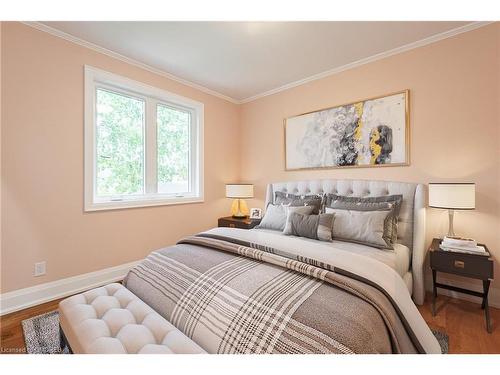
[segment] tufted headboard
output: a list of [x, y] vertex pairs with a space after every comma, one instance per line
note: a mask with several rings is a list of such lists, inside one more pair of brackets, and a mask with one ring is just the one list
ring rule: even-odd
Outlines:
[[400, 194], [404, 195], [400, 214], [400, 219], [398, 223], [398, 242], [408, 247], [412, 252], [413, 299], [418, 304], [423, 304], [425, 295], [423, 265], [425, 257], [425, 212], [426, 202], [425, 185], [421, 184], [400, 182], [364, 180], [342, 180], [326, 179], [322, 180], [293, 181], [268, 184], [266, 198], [266, 206], [274, 201], [275, 192], [280, 192], [303, 195], [330, 193], [348, 196], [365, 197]]

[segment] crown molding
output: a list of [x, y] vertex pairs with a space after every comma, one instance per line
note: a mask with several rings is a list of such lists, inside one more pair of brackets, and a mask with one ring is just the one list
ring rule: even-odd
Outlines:
[[23, 24], [66, 40], [138, 67], [208, 94], [222, 99], [235, 104], [243, 104], [299, 86], [348, 70], [373, 62], [398, 54], [434, 43], [460, 34], [486, 26], [496, 21], [478, 21], [428, 37], [387, 51], [364, 58], [348, 64], [325, 71], [284, 85], [240, 100], [228, 96], [162, 70], [112, 51], [105, 48], [56, 29], [39, 22], [22, 22]]
[[64, 39], [68, 41], [95, 51], [137, 67], [151, 72], [208, 94], [230, 102], [236, 104], [240, 104], [239, 101], [226, 95], [220, 93], [203, 86], [179, 77], [160, 69], [154, 67], [105, 48], [74, 36], [46, 25], [40, 22], [21, 22], [24, 24], [36, 29]]
[[376, 61], [398, 54], [434, 43], [454, 36], [486, 26], [495, 22], [493, 21], [473, 22], [464, 26], [446, 31], [396, 48], [374, 55], [359, 60], [336, 68], [331, 69], [300, 80], [295, 81], [259, 94], [240, 100], [239, 104], [248, 103], [264, 97], [268, 96], [317, 80]]

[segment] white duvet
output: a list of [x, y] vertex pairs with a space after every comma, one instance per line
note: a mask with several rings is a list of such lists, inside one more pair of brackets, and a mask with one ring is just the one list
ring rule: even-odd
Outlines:
[[417, 309], [402, 278], [394, 269], [380, 261], [373, 258], [340, 249], [330, 243], [323, 243], [319, 241], [305, 241], [300, 238], [291, 236], [285, 236], [268, 231], [258, 231], [230, 228], [215, 228], [204, 233], [233, 238], [256, 243], [296, 254], [328, 264], [356, 274], [369, 280], [381, 287], [388, 293], [404, 315], [410, 327], [427, 353], [441, 353], [440, 345]]

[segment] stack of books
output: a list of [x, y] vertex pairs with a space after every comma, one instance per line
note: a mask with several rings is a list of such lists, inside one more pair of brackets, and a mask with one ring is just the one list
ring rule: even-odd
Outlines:
[[484, 246], [479, 246], [475, 240], [469, 238], [453, 237], [445, 237], [442, 241], [440, 245], [440, 249], [446, 251], [458, 252], [463, 253], [474, 254], [486, 256], [491, 256], [486, 250]]

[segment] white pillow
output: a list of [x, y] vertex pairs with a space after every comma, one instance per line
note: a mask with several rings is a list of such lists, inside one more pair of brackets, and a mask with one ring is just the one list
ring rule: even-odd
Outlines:
[[341, 240], [359, 243], [378, 248], [393, 249], [390, 243], [387, 243], [384, 237], [384, 225], [386, 217], [392, 212], [390, 210], [378, 211], [359, 211], [327, 208], [325, 213], [335, 213], [335, 218], [332, 232], [334, 240]]

